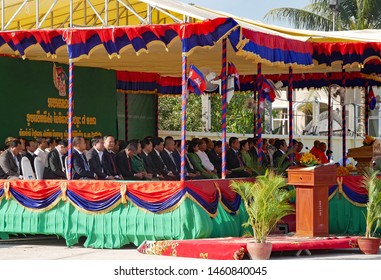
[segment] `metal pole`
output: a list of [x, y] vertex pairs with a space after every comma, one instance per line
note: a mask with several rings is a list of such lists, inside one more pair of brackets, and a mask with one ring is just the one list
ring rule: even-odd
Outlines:
[[128, 95], [126, 92], [125, 97], [125, 140], [127, 143], [128, 139], [128, 134], [129, 130], [128, 125], [129, 121], [128, 123], [128, 117], [129, 113], [128, 108]]
[[36, 0], [36, 30], [39, 26], [39, 0]]
[[[332, 102], [331, 89], [331, 85], [329, 85], [328, 90], [328, 146], [328, 150], [331, 150], [332, 138]], [[329, 76], [330, 78], [330, 75]]]
[[188, 97], [187, 90], [187, 57], [184, 52], [182, 55], [182, 100], [181, 131], [181, 164], [180, 181], [184, 182], [185, 181], [186, 173], [185, 163], [186, 135], [186, 113]]
[[74, 63], [73, 63], [70, 58], [69, 65], [69, 86], [68, 107], [68, 167], [67, 165], [68, 171], [67, 169], [68, 175], [68, 180], [72, 180], [72, 136], [73, 138], [72, 131], [73, 124], [74, 108], [74, 92], [73, 88], [74, 84]]
[[257, 100], [258, 104], [257, 111], [258, 116], [257, 119], [257, 132], [258, 138], [257, 142], [258, 154], [258, 172], [260, 172], [262, 163], [262, 118], [261, 120], [262, 114], [262, 109], [261, 102], [266, 102], [264, 101], [265, 100], [261, 101], [262, 82], [263, 83], [262, 75], [261, 71], [262, 67], [261, 68], [261, 63], [258, 63], [257, 66]]
[[70, 0], [70, 28], [74, 27], [73, 26], [73, 0]]
[[[345, 168], [346, 164], [346, 157], [347, 159], [346, 152], [346, 135], [347, 131], [346, 124], [346, 107], [343, 99], [342, 101], [342, 141], [343, 151], [342, 149], [343, 165]], [[346, 74], [345, 69], [342, 69], [342, 86], [344, 89], [344, 97], [345, 95], [346, 78]]]
[[226, 124], [227, 106], [226, 102], [227, 98], [226, 74], [227, 61], [226, 56], [227, 52], [226, 47], [226, 43], [227, 41], [225, 37], [222, 41], [222, 68], [221, 87], [221, 91], [222, 97], [221, 101], [222, 111], [222, 155], [221, 178], [224, 179], [226, 178]]
[[[293, 71], [291, 67], [289, 67], [289, 77], [288, 92], [289, 112], [289, 145], [290, 151], [293, 146], [293, 102]], [[291, 153], [290, 155], [290, 159], [291, 163], [293, 161], [294, 153]]]

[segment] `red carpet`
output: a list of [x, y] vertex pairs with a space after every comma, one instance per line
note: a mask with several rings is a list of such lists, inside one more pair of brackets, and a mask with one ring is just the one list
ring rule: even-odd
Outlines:
[[[208, 239], [184, 240], [152, 241], [146, 241], [139, 246], [138, 251], [145, 254], [173, 256], [181, 257], [198, 258], [225, 260], [242, 259], [247, 252], [246, 248], [246, 244], [251, 238], [212, 238]], [[297, 237], [290, 235], [269, 236], [268, 241], [273, 244], [272, 251], [295, 251], [307, 249], [311, 250], [334, 249], [357, 248], [357, 237], [340, 237], [334, 236], [309, 238], [311, 237]]]

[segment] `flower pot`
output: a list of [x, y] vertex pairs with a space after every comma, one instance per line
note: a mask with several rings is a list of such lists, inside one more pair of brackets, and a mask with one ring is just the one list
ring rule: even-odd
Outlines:
[[380, 246], [381, 239], [379, 238], [372, 237], [370, 238], [360, 237], [362, 238], [358, 238], [357, 241], [359, 248], [364, 254], [378, 254]]
[[269, 259], [271, 254], [272, 248], [272, 243], [267, 242], [265, 243], [248, 242], [247, 245], [247, 250], [251, 259], [254, 260], [265, 260]]

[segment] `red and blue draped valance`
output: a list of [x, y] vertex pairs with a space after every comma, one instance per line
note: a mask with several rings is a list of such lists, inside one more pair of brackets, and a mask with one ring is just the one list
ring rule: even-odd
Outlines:
[[182, 23], [158, 25], [148, 25], [106, 28], [79, 28], [44, 30], [32, 30], [8, 31], [0, 32], [0, 48], [6, 45], [14, 51], [24, 57], [28, 48], [34, 45], [40, 45], [47, 56], [56, 56], [59, 48], [67, 45], [68, 53], [68, 58], [74, 61], [78, 60], [83, 56], [88, 56], [93, 49], [102, 45], [108, 56], [121, 56], [121, 50], [129, 46], [137, 53], [147, 50], [150, 43], [159, 43], [168, 48], [175, 38], [179, 38], [182, 43], [182, 53], [190, 54], [195, 47], [209, 47], [214, 45], [227, 35], [236, 52], [242, 52], [246, 56], [253, 55], [271, 63], [294, 64], [306, 66], [312, 65], [312, 49], [308, 43], [254, 31], [242, 28], [233, 18], [217, 18], [195, 23]]
[[126, 203], [129, 201], [141, 209], [154, 213], [163, 213], [174, 210], [186, 199], [190, 199], [200, 206], [213, 218], [217, 213], [218, 203], [222, 202], [224, 208], [233, 215], [238, 211], [241, 201], [239, 196], [228, 188], [229, 181], [222, 182], [220, 187], [215, 185], [214, 181], [208, 180], [177, 182], [119, 182], [97, 181], [83, 181], [29, 180], [27, 181], [4, 181], [0, 182], [0, 199], [5, 196], [8, 199], [14, 199], [23, 206], [33, 211], [46, 211], [52, 208], [61, 200], [68, 201], [79, 210], [88, 213], [105, 213], [110, 211], [121, 203]]
[[[146, 73], [122, 71], [116, 71], [117, 87], [117, 92], [131, 93], [170, 94], [181, 94], [181, 77], [169, 77], [161, 76], [156, 73]], [[318, 88], [327, 87], [332, 84], [342, 85], [342, 72], [336, 72], [332, 73], [317, 73], [293, 74], [293, 89], [314, 88]], [[369, 86], [381, 86], [381, 79], [374, 79], [371, 76], [361, 72], [344, 72], [347, 77], [346, 82], [347, 87], [365, 86], [367, 82]], [[253, 91], [255, 86], [256, 75], [241, 75], [239, 79], [240, 85], [240, 89], [235, 85], [235, 90], [248, 91]], [[275, 82], [278, 81], [282, 81], [283, 85], [287, 86], [289, 81], [289, 74], [274, 74], [272, 75], [265, 75], [267, 79], [270, 79]]]
[[365, 42], [346, 42], [324, 43], [319, 42], [317, 43], [313, 43], [313, 59], [319, 64], [325, 64], [330, 67], [334, 62], [339, 62], [345, 65], [350, 65], [356, 63], [362, 65], [366, 64], [369, 60], [376, 59], [381, 60], [380, 50], [381, 46], [381, 43]]
[[344, 176], [342, 177], [338, 177], [338, 185], [332, 186], [329, 189], [329, 198], [333, 197], [337, 193], [344, 196], [350, 203], [360, 207], [365, 207], [368, 200], [368, 194], [367, 190], [363, 186], [363, 176]]
[[305, 42], [284, 37], [255, 31], [244, 28], [242, 28], [242, 36], [240, 39], [238, 31], [232, 32], [229, 36], [229, 38], [233, 47], [239, 46], [241, 41], [244, 42], [239, 49], [235, 48], [235, 51], [241, 53], [247, 58], [253, 58], [253, 56], [272, 63], [281, 64], [295, 64], [307, 66], [313, 66], [312, 55], [313, 50], [311, 42]]

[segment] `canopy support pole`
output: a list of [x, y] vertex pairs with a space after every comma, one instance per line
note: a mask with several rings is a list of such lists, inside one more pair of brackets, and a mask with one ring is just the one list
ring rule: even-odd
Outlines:
[[[288, 95], [289, 115], [289, 122], [288, 120], [289, 128], [289, 148], [291, 152], [291, 150], [293, 146], [293, 72], [292, 67], [289, 67]], [[294, 160], [294, 153], [291, 153], [290, 156], [290, 161], [293, 162]]]
[[[331, 149], [332, 141], [332, 101], [331, 86], [331, 82], [330, 83], [328, 87], [328, 141], [327, 146], [328, 151], [333, 150]], [[331, 79], [331, 77], [330, 72], [328, 75], [331, 81]]]
[[155, 98], [155, 136], [158, 137], [159, 123], [159, 97], [156, 93]]
[[261, 166], [263, 161], [262, 156], [262, 110], [263, 104], [260, 103], [265, 102], [261, 97], [262, 85], [263, 82], [261, 70], [262, 69], [261, 64], [262, 63], [258, 63], [257, 66], [257, 106], [257, 115], [258, 113], [257, 120], [257, 132], [258, 138], [257, 142], [258, 154], [258, 171], [260, 174]]
[[186, 175], [185, 163], [186, 135], [186, 112], [188, 99], [187, 86], [187, 57], [184, 52], [182, 55], [182, 102], [181, 123], [181, 164], [180, 181], [184, 183]]
[[128, 95], [126, 92], [125, 97], [125, 140], [127, 143], [128, 139], [129, 129], [128, 125], [129, 123], [128, 119], [129, 115], [128, 104]]
[[346, 165], [346, 161], [347, 157], [346, 150], [346, 135], [347, 131], [346, 124], [346, 106], [344, 102], [344, 99], [346, 88], [345, 89], [346, 83], [346, 74], [345, 69], [342, 69], [342, 86], [344, 89], [344, 94], [342, 100], [341, 99], [342, 105], [342, 144], [343, 148], [342, 152], [343, 164], [344, 168]]
[[70, 59], [69, 64], [69, 86], [68, 107], [68, 158], [67, 170], [68, 178], [66, 179], [71, 180], [72, 178], [72, 137], [73, 139], [72, 130], [73, 125], [74, 107], [74, 64]]
[[365, 131], [365, 135], [369, 135], [369, 84], [370, 83], [366, 82], [365, 87], [365, 125], [364, 123]]
[[227, 58], [226, 60], [227, 52], [227, 48], [226, 46], [227, 42], [226, 38], [223, 38], [222, 43], [222, 66], [221, 87], [221, 91], [222, 97], [221, 101], [222, 115], [222, 157], [221, 174], [221, 178], [224, 179], [226, 178], [226, 126], [227, 104], [227, 93], [226, 78]]

